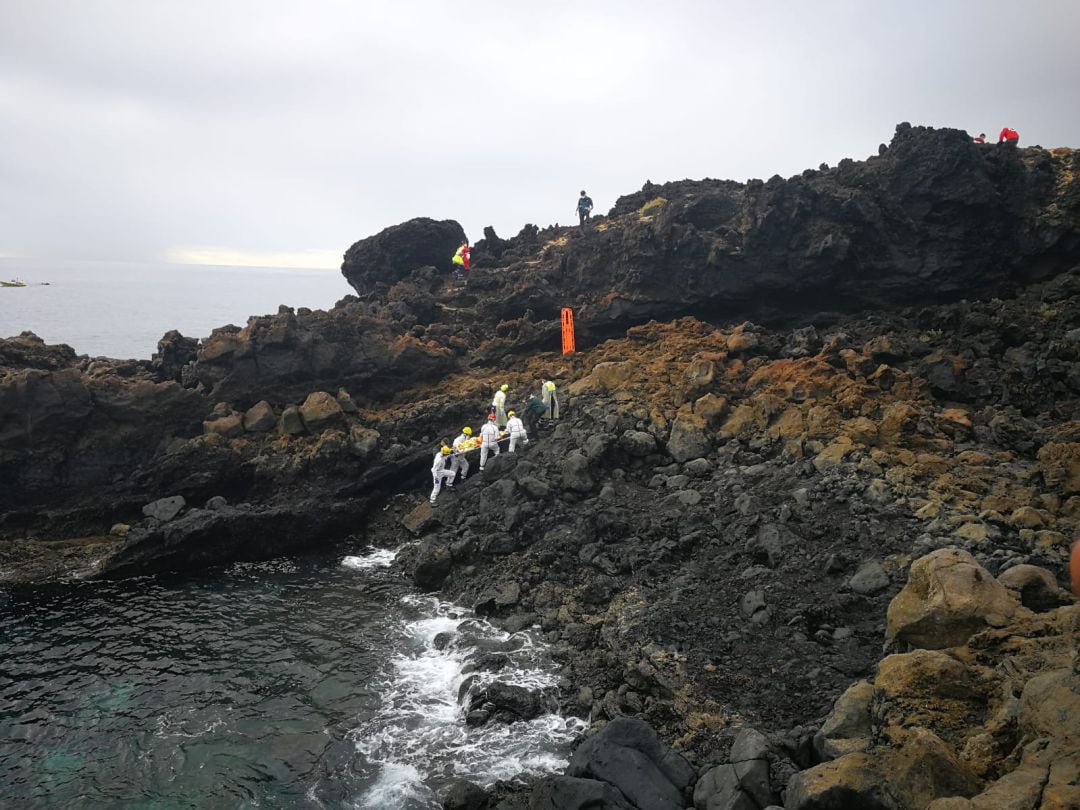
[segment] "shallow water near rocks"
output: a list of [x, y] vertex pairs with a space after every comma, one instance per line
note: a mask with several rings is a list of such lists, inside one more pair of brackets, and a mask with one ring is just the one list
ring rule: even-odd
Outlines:
[[524, 771], [539, 773], [563, 768], [570, 745], [583, 729], [582, 722], [549, 714], [527, 723], [467, 728], [459, 695], [467, 662], [481, 650], [498, 650], [510, 659], [502, 671], [479, 675], [471, 689], [493, 680], [549, 688], [558, 680], [543, 647], [527, 632], [510, 637], [460, 608], [415, 593], [391, 567], [393, 553], [378, 551], [350, 557], [289, 559], [240, 564], [188, 576], [164, 576], [0, 592], [0, 804], [7, 806], [96, 807], [275, 807], [436, 808], [439, 791], [457, 777], [488, 784]]

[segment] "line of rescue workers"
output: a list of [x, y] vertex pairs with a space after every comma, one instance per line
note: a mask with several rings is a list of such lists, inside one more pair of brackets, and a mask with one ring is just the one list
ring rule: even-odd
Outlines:
[[553, 421], [559, 419], [559, 407], [555, 383], [549, 378], [541, 382], [541, 396], [531, 395], [523, 405], [524, 420], [513, 410], [507, 410], [506, 403], [509, 386], [503, 383], [496, 392], [489, 407], [486, 421], [480, 429], [479, 436], [474, 436], [472, 427], [464, 426], [459, 436], [450, 443], [443, 439], [435, 455], [432, 468], [433, 486], [429, 501], [434, 505], [444, 483], [447, 488], [453, 488], [455, 480], [466, 480], [470, 466], [466, 453], [480, 449], [479, 471], [483, 473], [489, 456], [497, 456], [501, 453], [500, 442], [508, 440], [508, 453], [514, 453], [519, 445], [528, 445], [530, 430], [535, 436], [541, 418]]

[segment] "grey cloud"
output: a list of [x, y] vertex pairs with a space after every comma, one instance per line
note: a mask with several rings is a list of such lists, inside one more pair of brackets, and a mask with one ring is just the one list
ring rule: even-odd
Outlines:
[[1075, 100], [1080, 58], [1072, 38], [1080, 26], [1080, 7], [1071, 2], [957, 4], [832, 2], [797, 4], [553, 2], [529, 11], [507, 3], [186, 2], [6, 0], [0, 13], [0, 253], [96, 258], [153, 259], [176, 247], [219, 247], [245, 251], [343, 250], [354, 240], [414, 215], [453, 217], [476, 239], [486, 223], [513, 234], [526, 222], [570, 222], [577, 190], [587, 188], [601, 210], [645, 181], [710, 176], [738, 179], [792, 174], [821, 162], [870, 155], [900, 120], [994, 133], [1006, 122], [1019, 129], [1025, 143], [1075, 144], [1080, 118]]

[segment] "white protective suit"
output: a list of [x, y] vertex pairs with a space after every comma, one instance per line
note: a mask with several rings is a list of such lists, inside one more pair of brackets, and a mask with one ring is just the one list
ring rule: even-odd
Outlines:
[[452, 486], [452, 477], [454, 474], [453, 470], [446, 469], [446, 462], [447, 456], [441, 452], [436, 453], [431, 471], [432, 471], [434, 485], [429, 499], [431, 504], [435, 504], [438, 495], [441, 489], [443, 480], [449, 479], [448, 486]]
[[498, 427], [505, 427], [507, 422], [507, 417], [505, 408], [506, 392], [500, 390], [495, 393], [492, 404], [495, 409], [496, 421]]
[[544, 404], [547, 408], [545, 417], [549, 419], [555, 420], [559, 418], [559, 406], [556, 394], [556, 387], [553, 381], [547, 379], [542, 385], [541, 397]]
[[452, 456], [451, 468], [455, 477], [450, 480], [454, 481], [459, 474], [460, 479], [464, 481], [467, 476], [469, 468], [469, 463], [463, 450], [462, 447], [471, 437], [462, 433], [452, 442], [452, 448], [454, 452]]
[[481, 429], [480, 435], [481, 439], [481, 452], [479, 470], [483, 472], [489, 453], [495, 456], [499, 455], [500, 449], [498, 444], [499, 434], [498, 428], [494, 421], [488, 420]]
[[526, 429], [521, 418], [516, 415], [508, 419], [507, 426], [510, 435], [509, 444], [509, 452], [514, 453], [518, 441], [526, 445], [529, 441]]

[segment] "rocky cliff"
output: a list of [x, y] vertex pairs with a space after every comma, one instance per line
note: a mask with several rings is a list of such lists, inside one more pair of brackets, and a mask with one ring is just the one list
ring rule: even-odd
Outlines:
[[[0, 568], [8, 579], [34, 580], [73, 573], [122, 575], [297, 551], [354, 533], [396, 547], [405, 531], [416, 540], [400, 557], [401, 571], [514, 629], [537, 624], [565, 665], [563, 707], [604, 723], [626, 715], [647, 720], [685, 764], [639, 727], [614, 726], [614, 754], [661, 773], [653, 786], [615, 786], [589, 754], [563, 781], [500, 806], [640, 807], [626, 792], [710, 808], [761, 808], [786, 796], [789, 807], [845, 807], [1010, 806], [977, 797], [1005, 778], [1040, 788], [1023, 807], [1067, 807], [1076, 785], [1074, 739], [1055, 736], [1052, 710], [1075, 693], [1075, 612], [1060, 589], [1080, 507], [1080, 152], [975, 145], [962, 132], [903, 126], [877, 156], [768, 182], [690, 181], [644, 186], [585, 229], [527, 227], [510, 240], [485, 232], [466, 283], [453, 284], [444, 264], [463, 235], [458, 224], [417, 218], [350, 247], [342, 270], [357, 291], [326, 313], [287, 308], [196, 340], [169, 332], [151, 362], [94, 361], [27, 335], [0, 341]], [[425, 497], [433, 441], [479, 420], [494, 388], [505, 382], [516, 404], [548, 374], [559, 381], [565, 418], [428, 508]], [[1000, 583], [990, 625], [964, 615], [945, 632], [922, 584], [893, 612], [904, 582], [928, 582], [913, 561], [926, 554], [965, 554], [971, 580]], [[562, 306], [574, 306], [581, 352], [557, 354]], [[926, 684], [954, 676], [965, 687], [935, 696]], [[942, 766], [916, 785], [927, 762]]]

